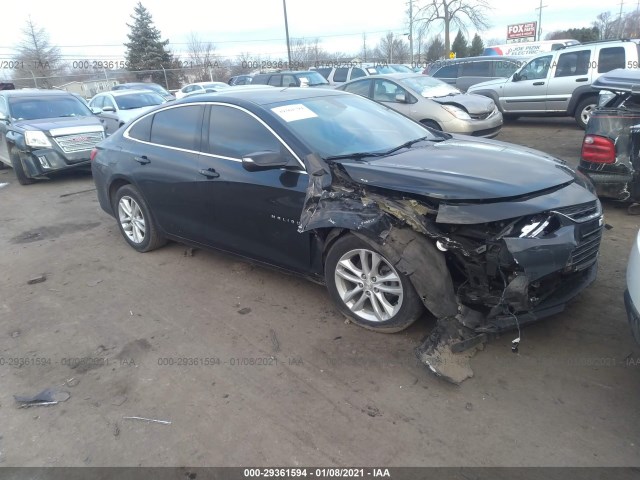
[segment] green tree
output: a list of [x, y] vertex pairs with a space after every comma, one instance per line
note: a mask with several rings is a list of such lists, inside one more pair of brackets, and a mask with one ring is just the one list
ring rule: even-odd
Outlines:
[[468, 54], [470, 57], [479, 56], [483, 54], [484, 50], [484, 44], [480, 36], [476, 33], [473, 38]]
[[600, 36], [600, 31], [596, 26], [589, 28], [573, 28], [565, 30], [552, 32], [546, 35], [546, 40], [569, 39], [575, 39], [582, 43], [586, 42], [599, 40]]
[[456, 54], [456, 58], [463, 58], [468, 56], [468, 49], [467, 40], [460, 29], [457, 34], [451, 47]]
[[427, 50], [427, 61], [432, 62], [441, 59], [445, 56], [445, 51], [444, 44], [440, 35], [438, 35], [432, 39], [428, 45]]
[[170, 88], [178, 88], [181, 75], [180, 69], [165, 72], [161, 69], [168, 70], [178, 66], [172, 54], [167, 48], [169, 40], [162, 40], [160, 31], [154, 25], [151, 14], [139, 1], [132, 16], [133, 24], [127, 24], [131, 31], [127, 35], [129, 42], [124, 44], [127, 48], [126, 59], [130, 70], [134, 71], [139, 80], [150, 80], [163, 85]]

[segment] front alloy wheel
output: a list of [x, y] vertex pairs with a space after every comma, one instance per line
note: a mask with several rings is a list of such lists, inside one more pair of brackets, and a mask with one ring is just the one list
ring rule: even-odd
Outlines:
[[397, 269], [374, 244], [370, 244], [352, 234], [346, 234], [336, 240], [327, 253], [325, 265], [325, 279], [329, 293], [339, 310], [352, 321], [360, 326], [376, 331], [390, 333], [403, 330], [415, 322], [424, 312], [423, 305], [408, 277]]
[[335, 281], [338, 292], [342, 300], [352, 313], [367, 321], [376, 322], [383, 322], [393, 317], [401, 308], [404, 295], [402, 285], [397, 272], [379, 253], [366, 249], [356, 249], [345, 253], [339, 260], [335, 270]]
[[117, 217], [119, 229], [127, 242], [135, 249], [140, 252], [145, 252], [153, 250], [165, 244], [166, 240], [160, 233], [149, 208], [143, 197], [137, 189], [132, 185], [124, 185], [118, 189], [113, 199], [113, 210]]

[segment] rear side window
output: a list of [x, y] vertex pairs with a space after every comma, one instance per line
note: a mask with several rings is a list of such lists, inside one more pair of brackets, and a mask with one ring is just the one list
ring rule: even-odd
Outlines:
[[363, 77], [367, 76], [364, 70], [358, 67], [353, 67], [352, 69], [351, 76], [351, 80]]
[[618, 68], [625, 68], [625, 51], [624, 47], [614, 47], [610, 48], [604, 48], [600, 50], [598, 61], [598, 73], [605, 73]]
[[150, 139], [152, 143], [190, 150], [198, 150], [199, 144], [203, 111], [203, 107], [199, 105], [182, 106], [161, 111], [154, 115]]
[[322, 67], [320, 68], [316, 68], [315, 71], [316, 71], [320, 74], [326, 79], [328, 79], [329, 75], [331, 72], [332, 68]]
[[477, 62], [465, 62], [461, 64], [461, 71], [460, 76], [488, 77], [491, 75], [491, 64], [486, 61], [479, 61]]
[[581, 51], [565, 53], [559, 55], [556, 68], [555, 77], [561, 77], [583, 75], [589, 74], [588, 73], [591, 55], [590, 49]]
[[458, 65], [456, 64], [452, 65], [445, 66], [436, 71], [432, 76], [436, 78], [458, 78]]
[[209, 141], [208, 152], [215, 155], [238, 159], [256, 152], [268, 151], [281, 152], [281, 143], [263, 124], [247, 113], [236, 108], [224, 106], [212, 106], [210, 114]]
[[370, 97], [370, 88], [371, 80], [363, 80], [349, 84], [344, 88], [344, 92], [345, 91], [367, 97]]
[[145, 141], [149, 141], [150, 139], [152, 123], [154, 115], [148, 115], [140, 120], [133, 124], [129, 131], [129, 136], [135, 139]]
[[344, 82], [347, 80], [347, 76], [349, 69], [348, 67], [342, 67], [340, 68], [336, 68], [335, 73], [334, 71], [333, 81], [338, 82]]

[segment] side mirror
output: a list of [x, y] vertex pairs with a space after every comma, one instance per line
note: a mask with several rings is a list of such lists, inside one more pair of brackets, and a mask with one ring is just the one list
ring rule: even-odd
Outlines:
[[521, 78], [519, 74], [517, 72], [513, 74], [513, 76], [512, 81], [516, 82], [520, 81]]
[[395, 101], [399, 103], [406, 103], [406, 94], [404, 93], [397, 93], [395, 96]]
[[97, 107], [90, 107], [90, 111], [91, 110], [93, 114], [97, 115], [103, 112], [103, 110], [101, 108]]
[[289, 164], [288, 160], [282, 156], [281, 152], [265, 151], [252, 153], [242, 158], [242, 166], [248, 171], [258, 171], [283, 168]]
[[102, 112], [115, 112], [115, 108], [112, 106], [106, 106], [102, 108]]
[[0, 121], [8, 121], [9, 119], [8, 115], [2, 112], [0, 112]]

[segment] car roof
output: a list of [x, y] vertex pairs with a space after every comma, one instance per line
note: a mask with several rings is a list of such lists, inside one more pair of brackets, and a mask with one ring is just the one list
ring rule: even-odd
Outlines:
[[135, 94], [146, 93], [153, 93], [158, 95], [158, 93], [150, 89], [139, 89], [127, 89], [104, 92], [101, 92], [95, 96], [107, 94], [111, 95], [115, 97], [126, 96]]
[[640, 70], [636, 69], [616, 69], [601, 75], [592, 84], [592, 88], [597, 89], [610, 90], [620, 92], [630, 92], [632, 91], [640, 93]]
[[268, 105], [274, 103], [300, 99], [314, 98], [327, 96], [344, 95], [350, 95], [344, 92], [332, 89], [318, 89], [298, 87], [254, 89], [243, 89], [237, 90], [233, 87], [222, 92], [214, 93], [208, 93], [186, 97], [173, 103], [175, 105], [185, 103], [196, 103], [205, 101], [223, 101], [244, 100], [259, 105]]
[[70, 92], [59, 90], [33, 89], [23, 90], [4, 90], [0, 91], [0, 95], [9, 96], [25, 96], [23, 97], [32, 96], [36, 96], [40, 97], [44, 95], [45, 96], [73, 96]]

